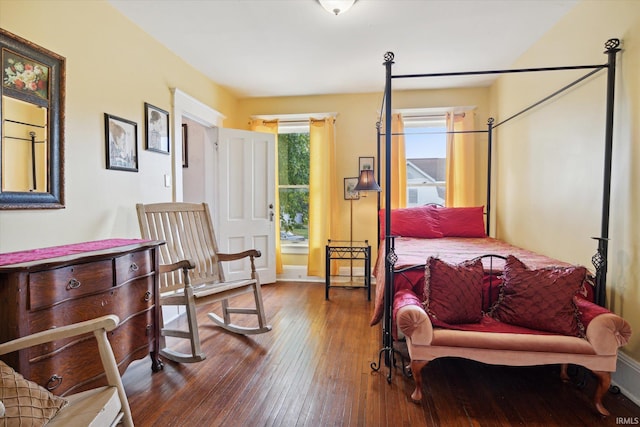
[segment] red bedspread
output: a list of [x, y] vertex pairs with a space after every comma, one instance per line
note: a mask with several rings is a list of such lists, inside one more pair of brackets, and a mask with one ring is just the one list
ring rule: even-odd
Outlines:
[[[529, 268], [536, 269], [552, 265], [557, 266], [566, 266], [570, 264], [520, 248], [490, 237], [476, 238], [451, 237], [430, 239], [411, 238], [397, 237], [395, 241], [395, 252], [398, 258], [395, 266], [395, 270], [414, 265], [424, 265], [428, 256], [435, 256], [449, 263], [459, 263], [485, 254], [495, 254], [504, 256], [513, 255], [525, 263]], [[384, 243], [382, 241], [374, 270], [376, 282], [375, 304], [374, 313], [370, 322], [372, 326], [378, 323], [382, 318], [384, 310], [383, 304], [385, 275], [384, 270]], [[405, 273], [397, 273], [394, 280], [395, 290], [411, 288], [423, 280], [425, 270], [419, 269]], [[502, 270], [502, 265], [496, 265], [494, 259], [493, 270]], [[489, 268], [488, 258], [485, 262], [485, 268]]]

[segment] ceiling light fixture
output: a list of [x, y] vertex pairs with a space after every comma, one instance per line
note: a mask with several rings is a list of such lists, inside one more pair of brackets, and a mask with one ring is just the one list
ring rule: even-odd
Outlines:
[[337, 15], [341, 14], [349, 10], [357, 0], [317, 0], [320, 5], [327, 11], [330, 13]]

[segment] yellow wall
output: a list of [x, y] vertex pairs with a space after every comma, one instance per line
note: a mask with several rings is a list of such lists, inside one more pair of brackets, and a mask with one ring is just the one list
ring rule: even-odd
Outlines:
[[[551, 102], [499, 128], [497, 134], [497, 193], [498, 237], [518, 245], [570, 262], [591, 266], [591, 257], [598, 247], [591, 236], [600, 236], [604, 157], [605, 71]], [[623, 50], [618, 61], [612, 170], [610, 232], [608, 282], [610, 308], [629, 321], [636, 333], [623, 351], [640, 361], [640, 313], [637, 309], [640, 302], [640, 269], [639, 258], [640, 226], [636, 221], [640, 214], [640, 87], [638, 76], [640, 65], [640, 2], [621, 0], [581, 2], [562, 20], [521, 57], [513, 67], [569, 65], [606, 63], [608, 57], [603, 54], [605, 41], [611, 38], [623, 38]], [[588, 72], [587, 71], [537, 74], [502, 77], [492, 90], [492, 100], [498, 119], [502, 119], [560, 88]]]
[[[144, 101], [171, 112], [171, 87], [177, 87], [227, 116], [226, 127], [246, 128], [250, 115], [320, 112], [337, 112], [338, 178], [357, 175], [357, 157], [376, 155], [376, 128], [382, 94], [369, 94], [249, 99], [239, 100], [168, 51], [104, 1], [47, 0], [0, 0], [0, 27], [67, 57], [65, 153], [66, 173], [66, 209], [50, 211], [0, 211], [0, 252], [112, 237], [138, 237], [138, 228], [134, 208], [135, 203], [171, 200], [172, 189], [163, 187], [164, 175], [173, 173], [170, 156], [144, 151]], [[499, 238], [564, 260], [588, 265], [597, 245], [589, 237], [599, 235], [603, 153], [604, 77], [599, 76], [539, 109], [500, 128], [497, 134], [496, 205]], [[611, 308], [629, 320], [636, 331], [640, 329], [638, 256], [640, 191], [639, 109], [640, 2], [623, 0], [583, 1], [513, 65], [528, 66], [604, 63], [603, 42], [610, 37], [624, 38], [624, 49], [619, 62], [612, 188], [609, 282]], [[483, 128], [490, 111], [495, 111], [498, 121], [575, 78], [577, 73], [503, 77], [491, 90], [481, 89], [394, 92], [393, 108], [440, 107], [463, 105], [477, 105], [476, 127]], [[139, 173], [105, 170], [104, 112], [138, 122]], [[376, 241], [375, 196], [354, 203], [354, 238]], [[636, 334], [625, 351], [640, 361], [640, 334]], [[341, 207], [343, 236], [348, 236], [349, 212], [346, 200]]]
[[[358, 177], [358, 158], [376, 156], [376, 146], [377, 140], [376, 123], [380, 118], [382, 92], [373, 94], [358, 94], [241, 99], [238, 103], [237, 121], [231, 127], [246, 128], [251, 115], [271, 115], [322, 112], [334, 112], [338, 114], [336, 120], [337, 178], [341, 190], [343, 177]], [[488, 115], [489, 90], [485, 88], [471, 88], [473, 89], [418, 91], [400, 91], [393, 94], [392, 103], [394, 109], [465, 106], [477, 106], [476, 125], [478, 129], [485, 129]], [[377, 239], [376, 235], [377, 221], [377, 199], [374, 193], [353, 202], [353, 240], [369, 240], [372, 246], [373, 258], [377, 256]], [[348, 240], [350, 223], [349, 208], [350, 201], [341, 199], [341, 235], [331, 238]], [[480, 179], [484, 182], [486, 174], [486, 155], [478, 159]], [[486, 148], [486, 136], [479, 136], [479, 143]], [[484, 194], [480, 194], [478, 199], [482, 205], [485, 199]], [[482, 192], [486, 187], [481, 184]], [[381, 86], [385, 85], [382, 78]]]
[[[139, 237], [134, 205], [138, 202], [170, 201], [173, 189], [164, 187], [164, 175], [172, 173], [171, 157], [144, 150], [144, 101], [171, 112], [171, 87], [177, 87], [227, 116], [233, 116], [237, 99], [163, 47], [104, 1], [0, 0], [0, 27], [66, 57], [66, 71], [65, 178], [66, 209], [42, 211], [0, 211], [0, 252], [17, 250], [112, 237]], [[105, 169], [104, 112], [138, 122], [139, 173], [110, 170]]]

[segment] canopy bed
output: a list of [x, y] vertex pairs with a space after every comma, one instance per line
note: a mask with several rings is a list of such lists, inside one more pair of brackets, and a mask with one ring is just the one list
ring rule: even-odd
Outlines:
[[[386, 72], [384, 99], [384, 133], [381, 133], [381, 122], [378, 122], [378, 163], [381, 157], [381, 136], [384, 136], [385, 161], [384, 206], [381, 212], [379, 204], [381, 235], [385, 245], [380, 247], [375, 269], [376, 283], [375, 311], [371, 322], [372, 326], [382, 321], [382, 345], [377, 363], [370, 364], [373, 370], [381, 369], [382, 356], [389, 369], [387, 380], [391, 381], [392, 367], [395, 363], [394, 334], [394, 311], [402, 307], [394, 306], [394, 298], [399, 289], [415, 287], [418, 282], [428, 282], [428, 267], [425, 271], [425, 260], [436, 257], [448, 262], [456, 263], [478, 259], [487, 254], [497, 254], [504, 258], [515, 255], [521, 258], [528, 267], [544, 269], [554, 265], [567, 267], [565, 263], [506, 244], [490, 237], [492, 137], [494, 129], [546, 102], [602, 70], [607, 70], [606, 118], [603, 190], [601, 228], [597, 251], [592, 260], [595, 270], [595, 285], [582, 286], [582, 296], [601, 307], [605, 307], [611, 175], [611, 166], [616, 55], [621, 49], [619, 39], [609, 39], [605, 45], [608, 61], [604, 64], [501, 70], [396, 75], [392, 74], [394, 54], [389, 51], [384, 55]], [[392, 151], [392, 81], [398, 79], [556, 71], [589, 69], [587, 74], [497, 124], [492, 117], [487, 120], [487, 129], [472, 131], [487, 133], [488, 148], [486, 218], [486, 228], [481, 214], [479, 227], [477, 212], [473, 212], [471, 222], [477, 225], [470, 235], [463, 227], [468, 223], [470, 211], [464, 211], [453, 208], [439, 208], [426, 215], [446, 215], [461, 215], [449, 235], [438, 229], [432, 229], [433, 235], [420, 235], [425, 233], [429, 234], [429, 226], [421, 226], [417, 236], [405, 230], [398, 231], [405, 224], [417, 224], [416, 219], [410, 217], [416, 213], [391, 208]], [[625, 342], [630, 332], [628, 325], [621, 319], [616, 319], [620, 330], [616, 331], [618, 340], [614, 350]], [[575, 363], [565, 354], [562, 358], [553, 357], [544, 363]], [[607, 360], [606, 369], [599, 365], [598, 370], [615, 370], [615, 350], [611, 369], [611, 360]], [[609, 387], [606, 379], [599, 382], [600, 389]], [[596, 406], [600, 412], [601, 394], [596, 396]], [[482, 260], [485, 270], [488, 262], [493, 264], [493, 258]], [[378, 166], [378, 182], [382, 168]], [[421, 300], [423, 307], [430, 301]], [[456, 235], [455, 228], [463, 230]], [[408, 214], [409, 219], [398, 216]], [[577, 363], [587, 367], [589, 363]]]

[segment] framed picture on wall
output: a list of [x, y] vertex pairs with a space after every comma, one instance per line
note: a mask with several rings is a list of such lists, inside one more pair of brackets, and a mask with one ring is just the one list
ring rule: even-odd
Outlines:
[[146, 149], [148, 150], [165, 154], [169, 154], [170, 150], [169, 135], [169, 113], [166, 111], [145, 102], [145, 115], [146, 129], [145, 133], [146, 139]]
[[344, 200], [359, 200], [359, 191], [353, 191], [358, 182], [358, 177], [349, 177], [344, 179]]
[[187, 169], [188, 165], [188, 126], [186, 123], [182, 123], [182, 167]]
[[128, 120], [105, 113], [105, 131], [106, 153], [106, 165], [107, 169], [123, 170], [137, 172], [138, 168], [137, 127], [137, 123], [132, 121]]
[[375, 161], [374, 157], [359, 157], [359, 166], [358, 173], [363, 170], [371, 170], [375, 172], [374, 169], [374, 161]]

